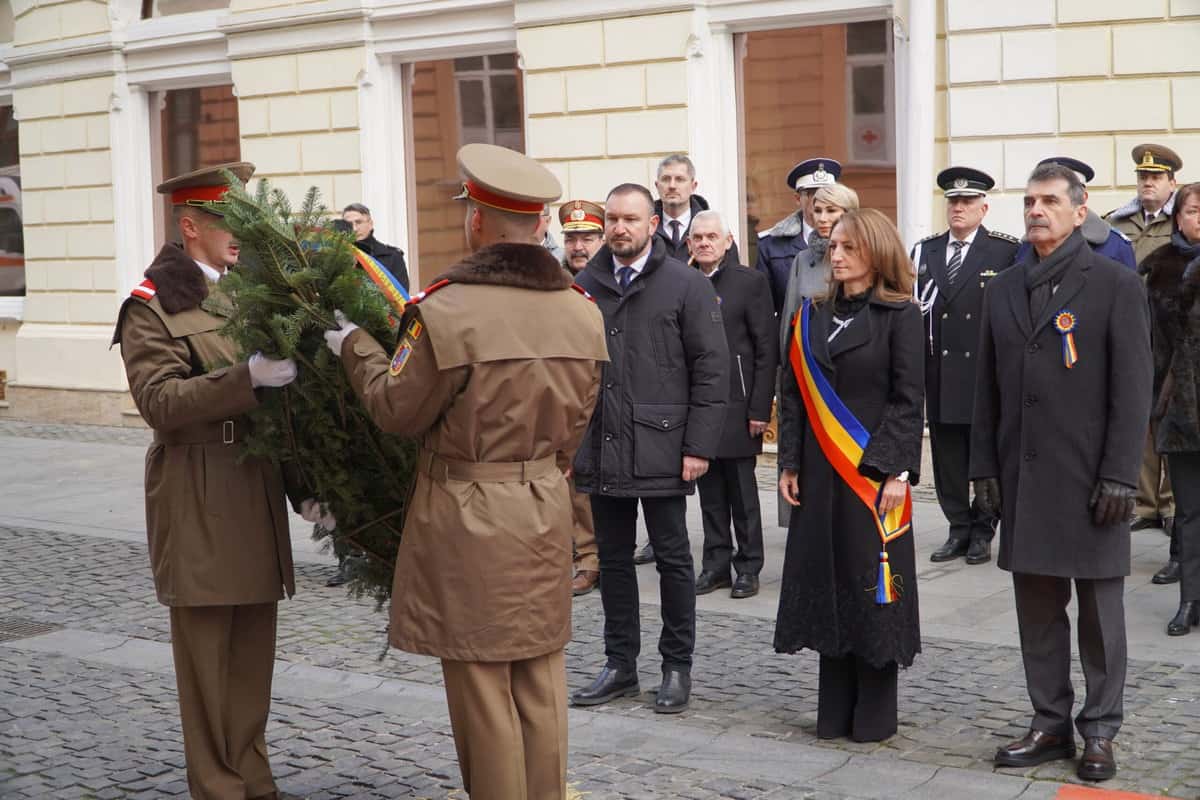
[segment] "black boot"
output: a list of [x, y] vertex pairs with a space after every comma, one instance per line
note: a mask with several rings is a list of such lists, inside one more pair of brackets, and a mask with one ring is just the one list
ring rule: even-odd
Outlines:
[[655, 713], [679, 713], [687, 708], [690, 700], [690, 690], [691, 686], [690, 673], [684, 669], [672, 668], [664, 668], [662, 683], [658, 691], [654, 707]]
[[970, 542], [965, 559], [966, 563], [970, 565], [977, 565], [989, 562], [991, 560], [990, 545], [990, 541], [982, 538], [973, 538]]
[[947, 541], [933, 552], [930, 559], [932, 562], [937, 563], [954, 560], [967, 554], [970, 544], [968, 538], [958, 538], [951, 536]]
[[1192, 626], [1200, 624], [1200, 604], [1195, 601], [1181, 601], [1179, 608], [1175, 616], [1167, 625], [1167, 635], [1172, 636], [1180, 636], [1188, 634]]
[[621, 697], [636, 695], [640, 693], [638, 673], [634, 671], [624, 671], [606, 666], [589, 687], [573, 694], [570, 698], [572, 705], [579, 706], [599, 705]]
[[1172, 584], [1178, 582], [1181, 577], [1181, 565], [1179, 561], [1172, 559], [1152, 577], [1152, 583], [1160, 585]]

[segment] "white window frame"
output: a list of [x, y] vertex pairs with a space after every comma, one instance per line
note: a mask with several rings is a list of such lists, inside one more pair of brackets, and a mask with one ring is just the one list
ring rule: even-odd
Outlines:
[[[891, 20], [885, 20], [885, 50], [881, 53], [853, 54], [846, 53], [845, 60], [846, 146], [848, 155], [847, 162], [848, 166], [892, 168], [896, 167], [896, 96], [894, 40]], [[884, 159], [856, 159], [852, 157], [855, 150], [855, 122], [853, 77], [855, 67], [882, 66], [884, 70], [884, 91], [883, 130], [887, 151]], [[849, 22], [845, 31], [849, 33]]]
[[[506, 68], [491, 67], [490, 56], [511, 54], [517, 59], [516, 51], [509, 51], [478, 56], [464, 56], [484, 58], [484, 65], [481, 69], [461, 70], [455, 64], [454, 71], [455, 99], [459, 126], [460, 141], [466, 141], [463, 113], [462, 83], [478, 80], [482, 82], [485, 119], [483, 129], [486, 136], [486, 143], [496, 144], [496, 127], [491, 80], [492, 76], [513, 75], [512, 69]], [[525, 127], [522, 123], [522, 150], [525, 149]]]

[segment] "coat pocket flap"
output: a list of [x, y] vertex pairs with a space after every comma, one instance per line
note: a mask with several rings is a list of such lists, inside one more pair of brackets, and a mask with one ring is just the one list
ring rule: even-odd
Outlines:
[[634, 403], [633, 408], [633, 421], [637, 424], [645, 425], [663, 431], [670, 431], [685, 425], [688, 417], [689, 406], [682, 404], [668, 404]]

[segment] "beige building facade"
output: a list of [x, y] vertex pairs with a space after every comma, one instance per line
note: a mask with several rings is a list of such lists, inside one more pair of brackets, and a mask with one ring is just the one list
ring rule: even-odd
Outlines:
[[0, 417], [140, 425], [127, 396], [119, 354], [107, 347], [117, 309], [169, 233], [155, 183], [175, 172], [239, 157], [257, 163], [258, 174], [297, 198], [314, 185], [332, 210], [356, 201], [370, 206], [379, 238], [405, 249], [415, 285], [430, 280], [462, 253], [461, 212], [448, 199], [458, 187], [453, 152], [465, 141], [490, 141], [523, 150], [554, 169], [569, 196], [598, 200], [623, 180], [650, 184], [661, 156], [683, 150], [697, 163], [700, 194], [725, 215], [746, 254], [753, 255], [756, 237], [793, 209], [784, 176], [794, 161], [820, 155], [839, 159], [864, 202], [892, 214], [909, 242], [943, 227], [932, 177], [951, 162], [984, 168], [999, 180], [988, 225], [1019, 234], [1023, 180], [1038, 159], [1060, 153], [1082, 158], [1097, 168], [1091, 203], [1102, 213], [1132, 197], [1134, 173], [1128, 150], [1143, 139], [1167, 143], [1185, 158], [1181, 181], [1200, 174], [1200, 0], [1009, 0], [1003, 4], [962, 0], [655, 0], [560, 3], [553, 0], [109, 0], [15, 0], [0, 7], [0, 162], [0, 208]]

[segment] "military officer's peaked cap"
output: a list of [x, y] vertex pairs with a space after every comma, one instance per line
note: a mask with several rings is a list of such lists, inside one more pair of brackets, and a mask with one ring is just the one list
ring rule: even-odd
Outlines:
[[1038, 162], [1037, 167], [1049, 164], [1054, 164], [1065, 167], [1075, 172], [1082, 183], [1087, 184], [1095, 177], [1095, 171], [1090, 165], [1080, 160], [1069, 157], [1061, 156], [1047, 157]]
[[254, 164], [247, 162], [232, 162], [199, 169], [170, 179], [157, 186], [157, 193], [168, 195], [173, 206], [195, 206], [200, 207], [209, 202], [219, 202], [230, 187], [223, 173], [227, 170], [244, 183], [249, 180], [255, 170]]
[[941, 171], [937, 176], [937, 184], [943, 191], [946, 198], [961, 196], [986, 196], [987, 192], [994, 187], [995, 181], [991, 176], [980, 170], [968, 167], [953, 166]]
[[822, 186], [831, 185], [837, 182], [842, 172], [842, 165], [837, 161], [831, 158], [814, 158], [803, 161], [792, 168], [788, 175], [787, 181], [790, 188], [797, 191], [804, 189], [816, 189]]
[[1132, 156], [1138, 172], [1175, 172], [1181, 170], [1183, 163], [1179, 155], [1166, 146], [1155, 144], [1139, 144], [1132, 149]]
[[515, 151], [491, 144], [473, 143], [460, 148], [457, 155], [458, 165], [465, 179], [462, 192], [453, 199], [469, 199], [482, 205], [513, 213], [540, 214], [547, 203], [557, 200], [563, 193], [558, 179], [545, 167], [535, 160]]
[[604, 222], [604, 210], [602, 206], [592, 201], [580, 200], [572, 200], [564, 203], [559, 209], [558, 214], [563, 232], [594, 232], [603, 230]]

